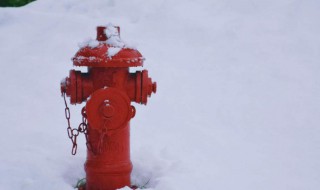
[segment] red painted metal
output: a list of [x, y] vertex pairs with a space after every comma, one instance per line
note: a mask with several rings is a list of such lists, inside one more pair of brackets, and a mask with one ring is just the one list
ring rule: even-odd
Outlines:
[[[87, 142], [88, 146], [87, 155], [87, 160], [85, 164], [86, 178], [85, 190], [114, 190], [126, 186], [131, 186], [130, 177], [132, 166], [130, 159], [130, 119], [134, 117], [136, 112], [135, 108], [130, 104], [133, 102], [146, 105], [148, 97], [155, 93], [157, 88], [156, 83], [149, 78], [147, 70], [139, 71], [132, 73], [129, 72], [129, 67], [142, 66], [144, 59], [139, 51], [125, 47], [115, 47], [121, 50], [111, 58], [107, 54], [109, 48], [116, 48], [112, 45], [108, 44], [108, 38], [105, 33], [106, 27], [100, 26], [97, 29], [97, 39], [100, 43], [95, 47], [86, 47], [82, 48], [78, 51], [73, 59], [74, 66], [88, 66], [88, 72], [84, 73], [75, 70], [71, 70], [69, 75], [61, 85], [61, 91], [67, 95], [70, 99], [71, 104], [86, 102], [85, 111], [88, 122], [87, 135]], [[121, 28], [115, 27], [119, 33]]]

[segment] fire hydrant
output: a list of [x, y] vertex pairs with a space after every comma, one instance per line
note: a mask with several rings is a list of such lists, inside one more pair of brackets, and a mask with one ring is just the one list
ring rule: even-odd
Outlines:
[[[65, 112], [68, 123], [68, 134], [73, 144], [72, 151], [72, 155], [76, 154], [77, 148], [77, 137], [80, 133], [84, 133], [86, 138], [87, 152], [87, 159], [85, 164], [86, 180], [85, 186], [78, 188], [88, 190], [113, 190], [127, 186], [131, 186], [130, 177], [132, 169], [132, 164], [130, 158], [130, 119], [135, 116], [135, 107], [130, 104], [134, 102], [147, 105], [147, 99], [151, 94], [156, 92], [157, 85], [149, 78], [147, 70], [137, 71], [134, 73], [129, 73], [129, 67], [143, 66], [144, 59], [140, 52], [133, 48], [129, 47], [122, 42], [120, 38], [120, 28], [110, 24], [107, 26], [97, 26], [97, 38], [84, 44], [76, 54], [73, 59], [73, 66], [87, 66], [88, 70], [86, 73], [74, 70], [70, 70], [70, 74], [61, 83], [61, 90], [66, 106]], [[78, 128], [71, 128], [70, 123], [70, 112], [66, 100], [66, 96], [70, 97], [70, 104], [79, 104], [86, 101], [85, 107], [82, 110], [83, 121]]]

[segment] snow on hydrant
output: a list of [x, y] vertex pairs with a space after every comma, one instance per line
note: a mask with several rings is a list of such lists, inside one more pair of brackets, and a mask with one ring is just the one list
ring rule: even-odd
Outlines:
[[[132, 167], [130, 156], [130, 119], [134, 117], [136, 112], [135, 107], [130, 104], [134, 102], [147, 105], [147, 100], [152, 94], [156, 92], [157, 85], [149, 78], [147, 70], [138, 71], [134, 73], [129, 73], [129, 67], [134, 67], [143, 66], [144, 59], [140, 52], [133, 48], [128, 47], [120, 38], [120, 28], [109, 24], [110, 25], [97, 27], [97, 38], [84, 44], [76, 54], [73, 59], [73, 66], [86, 66], [89, 70], [85, 73], [74, 70], [70, 70], [70, 74], [61, 83], [61, 91], [64, 98], [65, 107], [65, 113], [68, 123], [68, 135], [72, 142], [72, 155], [76, 154], [77, 148], [77, 137], [81, 132], [86, 136], [87, 158], [85, 165], [86, 179], [85, 184], [77, 188], [80, 190], [113, 190], [127, 186], [131, 187], [130, 178]], [[66, 96], [70, 97], [70, 103], [75, 104], [86, 103], [82, 110], [82, 121], [77, 128], [71, 128], [70, 121], [70, 111], [66, 100]]]

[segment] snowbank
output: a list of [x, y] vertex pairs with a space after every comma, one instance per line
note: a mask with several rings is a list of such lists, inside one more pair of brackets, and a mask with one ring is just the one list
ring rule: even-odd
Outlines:
[[[159, 90], [149, 101], [147, 106], [136, 105], [137, 113], [131, 124], [132, 138], [133, 183], [155, 190], [209, 189], [232, 190], [292, 190], [317, 190], [320, 185], [320, 75], [319, 1], [286, 0], [282, 1], [216, 0], [185, 1], [107, 0], [78, 1], [74, 0], [39, 0], [21, 8], [0, 8], [0, 50], [2, 71], [0, 77], [1, 92], [0, 105], [1, 130], [0, 147], [2, 151], [0, 158], [0, 179], [1, 189], [12, 190], [42, 190], [73, 189], [76, 180], [84, 177], [83, 164], [85, 160], [85, 147], [84, 138], [80, 139], [78, 154], [71, 157], [71, 146], [66, 133], [67, 124], [64, 115], [64, 107], [59, 88], [60, 80], [67, 76], [72, 64], [70, 60], [78, 49], [77, 44], [87, 37], [96, 37], [95, 26], [111, 22], [121, 27], [121, 38], [133, 44], [146, 58], [145, 67], [154, 80], [158, 82]], [[72, 107], [71, 113], [72, 125], [76, 126], [81, 119], [81, 106]], [[98, 44], [91, 41], [92, 48]]]

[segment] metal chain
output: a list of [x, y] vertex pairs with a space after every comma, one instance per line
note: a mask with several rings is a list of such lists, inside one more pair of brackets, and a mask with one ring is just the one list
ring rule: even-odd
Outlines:
[[72, 149], [71, 151], [72, 155], [75, 155], [77, 151], [77, 138], [80, 133], [83, 133], [85, 136], [87, 144], [86, 142], [86, 144], [89, 150], [91, 149], [90, 143], [88, 141], [88, 127], [87, 118], [84, 107], [82, 109], [82, 121], [79, 125], [78, 128], [71, 128], [70, 119], [71, 117], [70, 110], [67, 104], [66, 97], [66, 93], [62, 93], [64, 99], [65, 107], [65, 116], [68, 124], [67, 131], [68, 136], [72, 143]]

